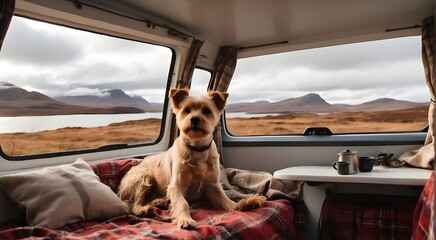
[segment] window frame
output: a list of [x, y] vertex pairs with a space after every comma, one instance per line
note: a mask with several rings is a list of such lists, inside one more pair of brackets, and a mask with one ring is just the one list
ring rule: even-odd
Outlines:
[[91, 33], [125, 40], [167, 48], [171, 53], [171, 59], [167, 76], [163, 105], [161, 122], [159, 134], [157, 138], [154, 141], [134, 144], [121, 143], [104, 145], [96, 148], [69, 150], [60, 152], [51, 152], [34, 154], [14, 156], [9, 155], [4, 152], [0, 144], [0, 158], [10, 161], [18, 161], [35, 160], [47, 158], [54, 158], [78, 155], [111, 152], [119, 150], [124, 150], [149, 146], [154, 146], [163, 141], [166, 129], [170, 129], [166, 126], [169, 118], [171, 118], [171, 114], [168, 116], [169, 101], [168, 94], [171, 84], [173, 78], [173, 74], [178, 57], [177, 52], [172, 46], [166, 45], [160, 45], [156, 43], [143, 41], [136, 39], [126, 37], [121, 34], [117, 35], [100, 32], [94, 30], [82, 28], [75, 26], [57, 23], [52, 21], [40, 19], [20, 14], [15, 13], [13, 17], [19, 17], [54, 25], [69, 28], [80, 31], [83, 31]]
[[[376, 136], [382, 136], [382, 138], [395, 134], [396, 136], [400, 136], [412, 134], [419, 134], [428, 132], [428, 123], [420, 129], [403, 130], [381, 131], [366, 131], [342, 132], [335, 132], [330, 129], [329, 126], [313, 126], [307, 125], [307, 128], [325, 128], [332, 131], [329, 139], [333, 139], [333, 136], [342, 136], [349, 143], [348, 136], [363, 136], [367, 135]], [[274, 137], [290, 139], [292, 141], [297, 138], [303, 139], [312, 139], [304, 137], [327, 137], [322, 135], [306, 136], [304, 135], [304, 131], [300, 133], [271, 133], [271, 135], [260, 134], [256, 135], [243, 134], [239, 135], [236, 133], [232, 133], [225, 121], [232, 118], [230, 116], [228, 119], [224, 113], [222, 119], [223, 127], [223, 132], [228, 137], [225, 139], [238, 142], [234, 139], [246, 139], [250, 142], [255, 138], [269, 139], [270, 137]], [[322, 49], [326, 47], [334, 47], [344, 45], [366, 43], [367, 41], [363, 42], [353, 42], [335, 45], [323, 46], [306, 49], [299, 49], [295, 51], [309, 50], [313, 50], [318, 48]], [[316, 145], [325, 145], [329, 141], [317, 139], [319, 140], [309, 140], [312, 142], [317, 142]], [[417, 35], [409, 35], [405, 36], [399, 36], [392, 39], [397, 39], [412, 37], [420, 37]], [[367, 42], [374, 42], [388, 40], [392, 40], [390, 39], [376, 39]], [[368, 140], [373, 142], [376, 141], [371, 137], [363, 137], [362, 139]], [[280, 52], [276, 53], [268, 54], [266, 55], [282, 54], [286, 54], [286, 52]], [[415, 102], [421, 104], [423, 108], [427, 102]], [[425, 76], [422, 80], [422, 85], [426, 85]], [[257, 56], [250, 56], [250, 58], [262, 57], [263, 55]], [[411, 142], [420, 141], [420, 137], [419, 137]], [[250, 102], [249, 100], [246, 101], [242, 100], [241, 103]], [[276, 101], [278, 102], [283, 101], [288, 99], [283, 99]], [[333, 140], [339, 143], [343, 140]], [[310, 93], [320, 94], [315, 91]], [[271, 141], [277, 141], [273, 138], [272, 138]], [[387, 142], [384, 140], [379, 140], [382, 142]], [[235, 102], [233, 104], [237, 104], [240, 102]], [[306, 112], [310, 114], [314, 112]], [[265, 116], [269, 115], [265, 112]], [[237, 67], [235, 71], [237, 73]], [[234, 76], [232, 80], [234, 82]], [[234, 112], [238, 114], [238, 111]], [[343, 113], [347, 113], [345, 110]], [[352, 124], [354, 122], [348, 122]], [[230, 82], [231, 87], [232, 82]]]

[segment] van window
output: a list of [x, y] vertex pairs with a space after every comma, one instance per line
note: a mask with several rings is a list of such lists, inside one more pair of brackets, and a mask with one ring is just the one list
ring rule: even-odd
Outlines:
[[430, 97], [425, 81], [424, 72], [421, 59], [421, 37], [405, 37], [400, 38], [327, 47], [264, 56], [239, 59], [236, 70], [228, 90], [230, 96], [226, 111], [226, 126], [231, 135], [260, 135], [303, 134], [308, 127], [327, 127], [335, 134], [346, 133], [368, 133], [391, 132], [420, 131], [427, 126], [427, 115]]
[[3, 72], [0, 76], [0, 145], [4, 155], [15, 156], [62, 152], [96, 148], [109, 145], [119, 145], [152, 143], [159, 138], [161, 130], [163, 105], [173, 54], [169, 48], [70, 28], [14, 16], [0, 54], [0, 68]]
[[190, 95], [195, 96], [207, 95], [208, 86], [211, 79], [211, 72], [208, 71], [203, 69], [197, 68], [195, 68], [193, 74], [191, 84]]

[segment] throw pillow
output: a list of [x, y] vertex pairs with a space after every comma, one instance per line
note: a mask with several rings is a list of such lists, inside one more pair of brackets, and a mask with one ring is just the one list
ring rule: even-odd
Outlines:
[[0, 184], [6, 191], [12, 200], [17, 203], [19, 207], [25, 210], [27, 223], [33, 226], [37, 225], [47, 227], [53, 229], [57, 229], [71, 223], [100, 218], [110, 218], [116, 216], [124, 215], [129, 213], [127, 204], [120, 199], [109, 187], [100, 182], [98, 177], [84, 160], [79, 158], [72, 164], [49, 167], [39, 170], [29, 172], [6, 175], [0, 177]]

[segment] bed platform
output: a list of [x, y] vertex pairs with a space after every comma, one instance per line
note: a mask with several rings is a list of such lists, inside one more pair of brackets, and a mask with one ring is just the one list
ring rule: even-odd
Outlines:
[[[23, 211], [21, 218], [11, 220], [0, 224], [0, 239], [19, 239], [34, 238], [67, 239], [150, 239], [158, 238], [163, 239], [305, 239], [305, 226], [304, 204], [283, 199], [268, 200], [262, 208], [246, 212], [230, 212], [213, 209], [205, 203], [195, 203], [191, 205], [191, 216], [199, 223], [196, 230], [184, 230], [171, 223], [170, 210], [156, 209], [157, 215], [153, 218], [143, 218], [128, 214], [121, 215], [108, 218], [99, 218], [71, 223], [57, 229], [53, 229], [43, 226], [31, 226], [27, 224]], [[115, 191], [125, 173], [133, 166], [137, 165], [142, 160], [138, 159], [125, 159], [125, 160], [102, 162], [90, 165], [93, 171], [99, 178], [101, 182]]]

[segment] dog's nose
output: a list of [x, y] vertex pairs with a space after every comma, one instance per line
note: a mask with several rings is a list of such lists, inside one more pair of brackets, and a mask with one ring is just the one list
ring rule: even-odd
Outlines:
[[190, 120], [192, 125], [193, 123], [194, 127], [196, 125], [200, 122], [200, 118], [198, 117], [192, 117]]

